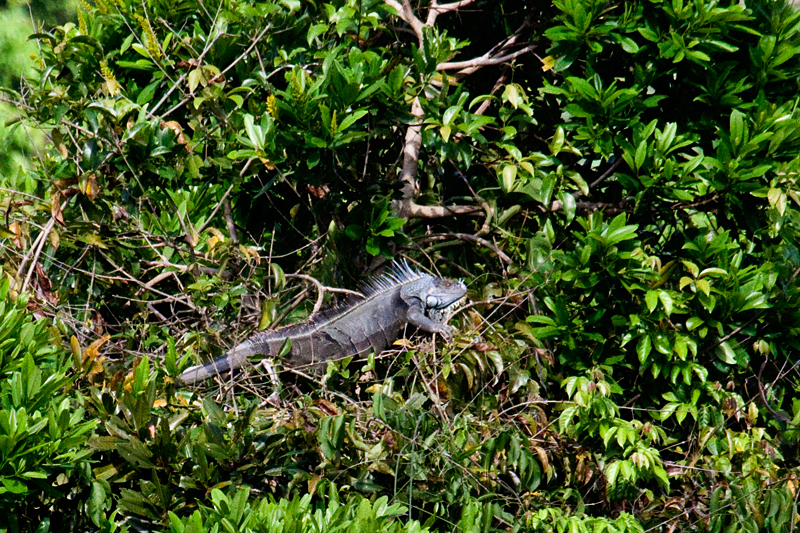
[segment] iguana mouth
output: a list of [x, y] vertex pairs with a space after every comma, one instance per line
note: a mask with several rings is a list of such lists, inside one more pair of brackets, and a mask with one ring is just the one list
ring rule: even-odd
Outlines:
[[466, 294], [464, 296], [444, 307], [430, 308], [427, 313], [431, 319], [441, 323], [446, 322], [452, 316], [455, 311], [465, 303], [467, 299]]
[[461, 298], [460, 299], [455, 301], [449, 305], [445, 308], [446, 313], [451, 313], [461, 306], [465, 303], [467, 299], [466, 295]]

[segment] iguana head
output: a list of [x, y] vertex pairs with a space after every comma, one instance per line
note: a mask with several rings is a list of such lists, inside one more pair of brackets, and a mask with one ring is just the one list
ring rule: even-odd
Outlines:
[[449, 319], [455, 309], [465, 301], [467, 289], [462, 281], [426, 275], [414, 284], [418, 292], [412, 295], [419, 299], [424, 307], [424, 313], [433, 321], [439, 324], [445, 324]]

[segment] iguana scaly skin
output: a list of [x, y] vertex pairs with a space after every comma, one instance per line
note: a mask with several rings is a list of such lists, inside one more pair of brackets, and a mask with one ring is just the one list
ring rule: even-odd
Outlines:
[[330, 359], [365, 354], [372, 350], [379, 353], [399, 338], [406, 324], [425, 331], [451, 337], [452, 330], [447, 323], [453, 311], [465, 298], [466, 288], [463, 282], [446, 279], [415, 271], [404, 262], [394, 264], [389, 273], [371, 281], [364, 289], [364, 298], [322, 313], [310, 321], [259, 333], [234, 348], [222, 357], [208, 363], [191, 367], [182, 373], [179, 379], [184, 384], [194, 383], [245, 365], [249, 357], [255, 355], [277, 355], [288, 338], [291, 342], [291, 349], [285, 359], [288, 364], [296, 367], [316, 364]]

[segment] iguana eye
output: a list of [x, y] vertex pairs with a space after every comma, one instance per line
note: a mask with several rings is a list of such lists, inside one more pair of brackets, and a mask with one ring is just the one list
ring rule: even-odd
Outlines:
[[426, 307], [433, 308], [438, 307], [439, 303], [439, 299], [437, 297], [429, 295], [426, 300]]

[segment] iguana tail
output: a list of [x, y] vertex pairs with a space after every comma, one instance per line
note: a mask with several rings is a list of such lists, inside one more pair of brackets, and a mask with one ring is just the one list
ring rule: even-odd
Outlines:
[[246, 364], [248, 357], [258, 354], [264, 354], [263, 348], [257, 343], [252, 340], [248, 340], [237, 346], [221, 357], [205, 364], [193, 366], [184, 371], [179, 378], [180, 384], [192, 384], [226, 372], [230, 370], [240, 368]]

